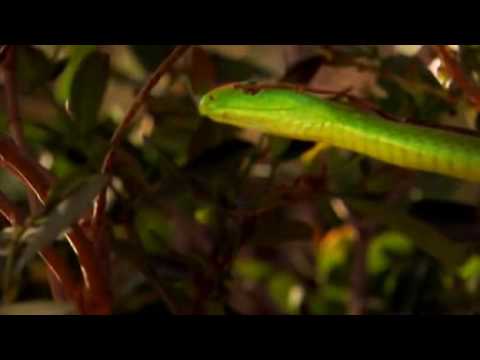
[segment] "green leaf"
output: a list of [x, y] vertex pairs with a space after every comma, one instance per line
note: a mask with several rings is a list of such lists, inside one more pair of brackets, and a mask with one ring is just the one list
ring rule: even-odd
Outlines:
[[306, 223], [290, 218], [280, 210], [276, 210], [267, 212], [255, 218], [256, 226], [255, 226], [253, 235], [249, 240], [249, 244], [260, 244], [264, 245], [268, 244], [272, 245], [276, 245], [287, 242], [307, 241], [312, 239], [313, 233], [313, 229]]
[[18, 262], [16, 268], [16, 274], [20, 273], [28, 262], [40, 251], [51, 244], [71, 226], [81, 218], [92, 207], [94, 199], [96, 198], [100, 191], [104, 189], [108, 183], [108, 178], [105, 176], [98, 175], [92, 177], [87, 181], [67, 199], [62, 202], [51, 211], [40, 225], [26, 230], [21, 239], [22, 242], [27, 244], [25, 249]]
[[157, 255], [164, 254], [168, 251], [170, 242], [175, 230], [169, 221], [169, 220], [161, 210], [153, 208], [144, 208], [137, 211], [135, 217], [135, 227], [138, 234], [147, 253], [153, 255]]
[[60, 103], [63, 104], [69, 99], [73, 80], [77, 71], [83, 60], [88, 55], [96, 50], [96, 45], [71, 45], [69, 49], [70, 51], [70, 57], [67, 65], [65, 69], [57, 81], [55, 87], [55, 92], [54, 92], [56, 100]]
[[41, 50], [39, 50], [30, 46], [19, 46], [16, 48], [17, 76], [18, 86], [21, 91], [27, 93], [31, 93], [49, 81], [54, 73], [55, 67], [54, 65]]
[[238, 61], [227, 59], [217, 55], [212, 54], [211, 59], [216, 66], [217, 72], [217, 80], [222, 83], [242, 81], [269, 77], [271, 75], [266, 71], [249, 63], [242, 61]]
[[387, 270], [391, 263], [390, 255], [407, 255], [411, 253], [412, 245], [408, 238], [403, 233], [388, 231], [373, 239], [370, 246], [367, 259], [367, 265], [368, 269], [371, 274], [378, 274]]
[[474, 256], [460, 269], [460, 273], [461, 277], [467, 280], [474, 278], [480, 278], [480, 256]]
[[292, 315], [298, 314], [300, 310], [300, 307], [303, 301], [304, 291], [297, 280], [292, 275], [285, 273], [280, 273], [273, 276], [268, 285], [269, 293], [272, 299], [282, 312]]
[[109, 76], [109, 59], [108, 55], [95, 52], [87, 56], [81, 63], [73, 79], [70, 97], [70, 110], [76, 123], [82, 134], [85, 134], [94, 127], [97, 122], [97, 118], [105, 93]]
[[273, 273], [274, 275], [274, 270], [268, 263], [253, 259], [238, 259], [234, 264], [233, 271], [234, 275], [252, 281], [259, 282], [268, 279]]
[[175, 47], [174, 45], [129, 45], [141, 63], [147, 71], [152, 71], [156, 69], [165, 59], [172, 52]]

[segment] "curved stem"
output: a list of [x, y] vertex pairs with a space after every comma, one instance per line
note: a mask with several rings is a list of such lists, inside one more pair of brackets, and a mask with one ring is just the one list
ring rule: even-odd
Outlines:
[[[122, 122], [115, 132], [111, 140], [110, 147], [103, 162], [102, 169], [102, 173], [107, 173], [111, 172], [115, 150], [121, 142], [126, 132], [133, 122], [140, 109], [147, 99], [153, 89], [164, 75], [168, 73], [174, 64], [189, 50], [190, 46], [188, 45], [182, 45], [176, 47], [163, 63], [159, 65], [155, 72], [151, 76], [145, 85], [135, 99], [130, 109]], [[96, 234], [97, 234], [105, 211], [106, 203], [106, 193], [104, 190], [96, 200], [92, 220], [92, 224]]]
[[[0, 139], [0, 164], [23, 182], [30, 190], [34, 192], [43, 206], [46, 203], [50, 189], [54, 182], [54, 178], [46, 175], [44, 169], [38, 164], [32, 160], [23, 152], [22, 152], [9, 137], [4, 137]], [[70, 244], [78, 256], [87, 293], [95, 303], [103, 302], [100, 307], [102, 313], [109, 313], [111, 298], [107, 295], [109, 294], [108, 287], [96, 261], [95, 253], [92, 244], [84, 234], [82, 230], [79, 226], [73, 226], [71, 230], [66, 236]], [[48, 259], [52, 258], [50, 251], [45, 258]], [[90, 311], [89, 307], [84, 311]]]
[[[18, 96], [16, 66], [17, 60], [16, 51], [16, 47], [11, 44], [6, 52], [6, 56], [4, 64], [5, 74], [5, 91], [7, 107], [8, 123], [10, 133], [15, 142], [21, 150], [27, 152], [27, 148], [24, 135], [23, 126], [22, 127], [19, 111]], [[28, 191], [28, 197], [31, 213], [36, 214], [40, 211], [41, 207], [38, 201], [36, 200], [35, 195]]]
[[[160, 66], [155, 71], [136, 97], [130, 109], [122, 122], [113, 135], [110, 143], [110, 147], [104, 160], [102, 166], [102, 173], [107, 174], [111, 172], [116, 149], [120, 144], [127, 131], [134, 121], [136, 116], [152, 91], [162, 77], [170, 71], [172, 67], [189, 49], [190, 45], [182, 45], [176, 47]], [[104, 228], [104, 218], [106, 206], [106, 188], [97, 198], [95, 202], [91, 222], [93, 235], [96, 240], [94, 244], [94, 249], [98, 259], [103, 263], [104, 274], [106, 279], [110, 278], [108, 260], [104, 258], [109, 254], [110, 243]]]

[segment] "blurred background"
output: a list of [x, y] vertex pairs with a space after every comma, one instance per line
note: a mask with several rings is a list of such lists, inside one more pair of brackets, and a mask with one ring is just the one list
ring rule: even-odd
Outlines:
[[[154, 90], [122, 146], [114, 170], [114, 180], [108, 192], [108, 221], [112, 239], [112, 281], [116, 314], [301, 315], [370, 314], [473, 314], [480, 310], [480, 257], [476, 256], [480, 231], [477, 213], [480, 186], [436, 175], [405, 170], [337, 149], [310, 151], [315, 144], [287, 140], [219, 125], [200, 117], [195, 106], [203, 94], [219, 85], [236, 81], [264, 80], [286, 82], [351, 94], [366, 100], [393, 118], [430, 126], [447, 125], [478, 131], [478, 113], [462, 90], [448, 77], [437, 54], [429, 46], [415, 45], [350, 46], [344, 45], [210, 45], [193, 47]], [[174, 46], [152, 45], [34, 45], [17, 47], [20, 105], [27, 141], [39, 162], [66, 184], [98, 172], [112, 134], [125, 115], [147, 77], [170, 53]], [[29, 261], [21, 276], [2, 288], [3, 302], [0, 313], [62, 314], [75, 312], [70, 307], [52, 301], [45, 267], [39, 258]], [[479, 82], [480, 46], [450, 46], [463, 70], [474, 83]], [[8, 174], [0, 170], [0, 189], [21, 208], [29, 207], [23, 186]], [[0, 128], [6, 132], [4, 85], [0, 86]], [[75, 267], [76, 260], [63, 239], [54, 244]], [[4, 272], [10, 256], [1, 256], [0, 271]], [[93, 54], [108, 61], [92, 65]], [[8, 243], [8, 237], [2, 237], [2, 246]]]

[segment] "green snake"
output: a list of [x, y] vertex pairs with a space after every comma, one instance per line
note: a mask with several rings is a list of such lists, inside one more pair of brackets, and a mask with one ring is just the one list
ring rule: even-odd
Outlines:
[[376, 114], [362, 111], [352, 106], [335, 101], [323, 99], [315, 95], [290, 89], [274, 88], [267, 88], [256, 91], [249, 91], [240, 84], [230, 84], [213, 90], [202, 98], [199, 105], [200, 114], [214, 121], [242, 128], [256, 130], [266, 134], [297, 140], [319, 142], [367, 156], [397, 166], [414, 170], [434, 173], [473, 182], [480, 182], [480, 139], [474, 136], [401, 122], [389, 121]]

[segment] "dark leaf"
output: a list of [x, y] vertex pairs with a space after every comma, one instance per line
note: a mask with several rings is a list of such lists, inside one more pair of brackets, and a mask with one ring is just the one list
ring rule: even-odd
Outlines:
[[194, 47], [192, 53], [192, 62], [190, 72], [190, 79], [192, 86], [193, 92], [197, 95], [203, 95], [208, 91], [214, 88], [215, 84], [216, 76], [216, 68], [214, 63], [210, 59], [210, 55], [206, 51], [199, 47]]
[[156, 69], [168, 56], [172, 52], [175, 47], [174, 45], [130, 45], [136, 55], [146, 70], [150, 72]]
[[478, 84], [480, 84], [480, 45], [460, 45], [460, 53], [461, 61], [462, 65], [466, 72], [471, 78], [473, 80]]
[[245, 62], [241, 61], [236, 61], [227, 59], [217, 55], [211, 55], [211, 59], [215, 65], [217, 70], [217, 80], [222, 83], [226, 83], [249, 80], [259, 78], [264, 78], [269, 76], [268, 72], [255, 66]]
[[289, 69], [282, 80], [282, 82], [304, 84], [308, 84], [318, 72], [324, 63], [324, 58], [320, 56], [306, 59], [296, 64]]
[[248, 244], [263, 245], [278, 245], [287, 242], [310, 241], [313, 236], [313, 231], [312, 227], [305, 223], [291, 218], [284, 213], [281, 209], [278, 209], [273, 211], [269, 211], [259, 216], [254, 219], [253, 235], [248, 240]]
[[17, 78], [20, 90], [26, 93], [30, 93], [47, 83], [51, 78], [55, 69], [55, 66], [42, 51], [30, 46], [19, 46], [16, 48], [17, 72]]
[[[379, 104], [383, 110], [400, 118], [414, 119], [420, 123], [430, 124], [438, 122], [441, 114], [451, 110], [451, 106], [441, 97], [432, 92], [435, 91], [442, 92], [443, 90], [438, 81], [424, 64], [420, 60], [404, 56], [396, 56], [385, 59], [382, 64], [379, 81], [379, 85], [387, 92], [388, 96], [384, 99], [379, 100]], [[394, 80], [388, 75], [397, 76], [401, 74], [402, 82]], [[429, 88], [433, 90], [429, 92], [424, 88]]]
[[71, 114], [82, 134], [85, 134], [95, 126], [97, 122], [97, 118], [105, 93], [109, 76], [109, 59], [108, 55], [102, 54], [97, 52], [93, 52], [82, 61], [73, 79], [69, 102]]
[[174, 235], [175, 230], [167, 216], [161, 210], [153, 208], [143, 208], [136, 211], [134, 223], [136, 230], [146, 252], [151, 255], [163, 254], [168, 250]]

